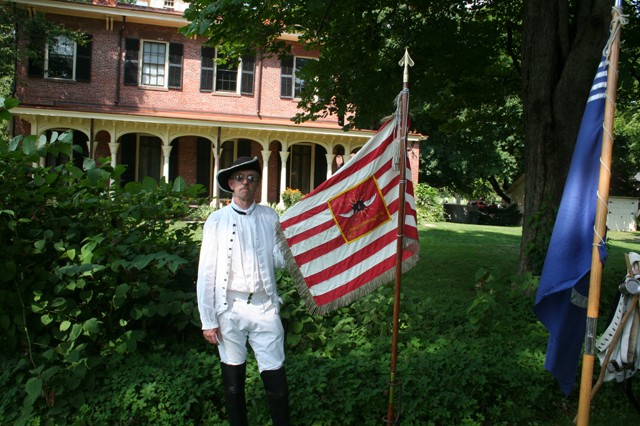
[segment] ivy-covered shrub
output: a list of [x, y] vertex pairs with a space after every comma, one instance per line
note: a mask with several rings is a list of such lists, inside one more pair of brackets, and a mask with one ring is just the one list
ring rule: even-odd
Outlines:
[[417, 212], [417, 218], [419, 223], [422, 224], [440, 222], [444, 221], [444, 213], [439, 194], [437, 190], [424, 183], [420, 183], [414, 186], [414, 195]]
[[207, 204], [202, 204], [192, 209], [187, 217], [188, 220], [205, 221], [209, 216], [212, 213], [217, 209], [215, 205]]
[[157, 337], [168, 333], [175, 339], [183, 338], [187, 327], [199, 323], [194, 292], [198, 246], [192, 241], [197, 224], [175, 225], [177, 219], [185, 217], [199, 190], [198, 186], [188, 187], [180, 177], [175, 182], [158, 184], [152, 179], [130, 183], [121, 188], [118, 182], [124, 168], [98, 164], [85, 158], [82, 170], [69, 161], [53, 167], [37, 166], [47, 155], [70, 159], [72, 155], [71, 133], [53, 133], [50, 138], [30, 136], [0, 141], [0, 234], [0, 355], [7, 358], [20, 357], [12, 373], [14, 379], [24, 390], [20, 418], [25, 419], [36, 413], [52, 419], [67, 409], [82, 406], [85, 388], [90, 387], [103, 363], [112, 356], [134, 353], [139, 345], [151, 345]]

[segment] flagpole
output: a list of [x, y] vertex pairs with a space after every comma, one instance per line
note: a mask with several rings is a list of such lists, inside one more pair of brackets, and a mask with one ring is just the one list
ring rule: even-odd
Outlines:
[[400, 384], [396, 377], [400, 300], [400, 294], [402, 270], [405, 216], [406, 172], [406, 163], [408, 128], [409, 77], [409, 67], [414, 65], [406, 47], [405, 52], [398, 64], [404, 67], [403, 76], [403, 88], [400, 99], [400, 121], [399, 174], [399, 199], [396, 258], [395, 271], [394, 305], [391, 362], [389, 388], [389, 399], [386, 420], [386, 425], [397, 424], [399, 413], [395, 415], [395, 390]]
[[581, 377], [579, 403], [577, 419], [577, 426], [587, 426], [589, 422], [590, 406], [595, 354], [595, 341], [597, 326], [603, 265], [600, 258], [599, 246], [604, 243], [604, 237], [606, 233], [607, 206], [608, 202], [610, 181], [610, 171], [613, 143], [613, 133], [618, 71], [618, 64], [620, 33], [620, 15], [622, 0], [616, 0], [616, 5], [613, 10], [614, 34], [609, 57], [609, 71], [607, 77], [606, 100], [604, 116], [602, 143], [598, 189], [598, 199], [595, 220], [588, 302], [583, 360]]

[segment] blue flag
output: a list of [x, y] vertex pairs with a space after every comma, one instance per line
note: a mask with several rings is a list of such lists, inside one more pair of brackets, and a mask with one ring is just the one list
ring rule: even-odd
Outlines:
[[[605, 98], [608, 64], [607, 58], [603, 57], [596, 74], [586, 106], [565, 187], [553, 231], [536, 296], [534, 312], [550, 333], [544, 365], [557, 379], [563, 392], [567, 395], [571, 392], [575, 380], [586, 327], [586, 316], [594, 234], [605, 104]], [[606, 253], [603, 234], [599, 248], [601, 260], [604, 264]]]

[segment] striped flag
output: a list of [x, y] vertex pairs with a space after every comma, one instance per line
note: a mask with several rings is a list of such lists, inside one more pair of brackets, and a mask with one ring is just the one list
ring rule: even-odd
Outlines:
[[[537, 316], [550, 332], [544, 367], [555, 376], [563, 392], [568, 395], [574, 384], [585, 333], [589, 286], [589, 275], [591, 267], [600, 165], [600, 159], [603, 129], [608, 62], [605, 55], [598, 68], [585, 109], [576, 145], [541, 276], [534, 309]], [[601, 262], [607, 257], [603, 234], [599, 247]]]
[[[280, 221], [279, 237], [289, 270], [295, 280], [299, 292], [311, 314], [324, 314], [334, 309], [347, 305], [357, 298], [394, 279], [397, 253], [399, 197], [399, 158], [400, 138], [398, 134], [398, 117], [394, 117], [381, 128], [354, 157], [330, 178], [285, 212]], [[402, 261], [403, 273], [414, 266], [418, 259], [419, 251], [415, 204], [412, 184], [409, 179], [405, 199], [405, 222]], [[411, 175], [407, 161], [407, 177]]]

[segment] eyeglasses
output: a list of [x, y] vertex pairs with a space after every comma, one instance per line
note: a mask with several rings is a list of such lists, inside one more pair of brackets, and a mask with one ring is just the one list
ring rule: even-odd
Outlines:
[[241, 174], [233, 176], [231, 178], [237, 182], [241, 183], [246, 179], [250, 184], [257, 182], [259, 179], [259, 177], [254, 175], [250, 175], [246, 176]]

